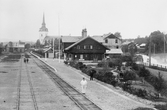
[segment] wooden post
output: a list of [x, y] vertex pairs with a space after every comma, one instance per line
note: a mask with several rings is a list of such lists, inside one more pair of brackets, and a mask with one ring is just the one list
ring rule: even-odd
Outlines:
[[150, 34], [149, 41], [149, 66], [151, 66], [151, 36]]

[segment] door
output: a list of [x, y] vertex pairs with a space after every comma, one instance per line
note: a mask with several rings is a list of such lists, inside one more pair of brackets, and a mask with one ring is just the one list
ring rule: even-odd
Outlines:
[[81, 54], [80, 57], [80, 59], [83, 59], [83, 54]]

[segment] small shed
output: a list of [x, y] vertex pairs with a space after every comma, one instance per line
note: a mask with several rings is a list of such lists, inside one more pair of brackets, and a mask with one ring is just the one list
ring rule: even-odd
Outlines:
[[122, 50], [120, 48], [118, 49], [114, 49], [106, 50], [105, 56], [109, 56], [111, 59], [111, 57], [115, 57], [119, 56], [123, 54]]
[[44, 49], [45, 57], [46, 58], [54, 58], [56, 56], [53, 54], [53, 50], [52, 47], [51, 47]]

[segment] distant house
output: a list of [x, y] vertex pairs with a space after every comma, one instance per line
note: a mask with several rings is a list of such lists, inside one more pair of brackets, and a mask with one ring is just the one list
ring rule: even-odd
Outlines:
[[6, 47], [6, 50], [9, 52], [24, 52], [25, 50], [25, 43], [20, 41], [18, 42], [9, 42]]
[[126, 41], [128, 42], [124, 42], [122, 45], [122, 50], [125, 54], [126, 53], [130, 52], [130, 47], [132, 49], [133, 47], [134, 52], [137, 52], [138, 51], [138, 47], [137, 44], [131, 41], [132, 42]]
[[122, 39], [118, 37], [117, 37], [111, 33], [108, 34], [104, 36], [104, 41], [106, 41], [102, 44], [105, 46], [111, 49], [120, 49], [122, 44]]
[[55, 58], [55, 54], [54, 56], [52, 47], [47, 48], [43, 49], [43, 50], [45, 54], [45, 58]]
[[146, 47], [146, 43], [143, 43], [138, 46], [141, 48], [145, 48]]
[[107, 49], [108, 51], [109, 49], [91, 37], [87, 36], [89, 37], [84, 37], [78, 41], [74, 43], [66, 48], [65, 48], [64, 52], [65, 52], [67, 59], [71, 59], [86, 60], [102, 60], [104, 57], [104, 55]]
[[143, 43], [139, 45], [138, 48], [138, 52], [140, 53], [144, 53], [145, 52], [146, 44], [147, 43]]
[[120, 37], [116, 37], [114, 34], [110, 33], [105, 35], [104, 36], [104, 40], [103, 45], [104, 45], [110, 49], [111, 50], [107, 50], [105, 54], [105, 56], [109, 56], [111, 59], [111, 57], [115, 57], [119, 56], [123, 53], [121, 49], [122, 43], [122, 39]]
[[121, 49], [109, 49], [111, 50], [106, 50], [105, 57], [108, 56], [111, 58], [117, 57], [122, 55], [123, 53]]
[[123, 53], [127, 53], [128, 51], [128, 45], [135, 42], [132, 41], [126, 41], [122, 43], [122, 49]]

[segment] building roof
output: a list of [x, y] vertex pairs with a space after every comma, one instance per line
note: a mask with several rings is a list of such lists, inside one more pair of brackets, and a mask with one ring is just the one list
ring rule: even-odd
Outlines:
[[24, 46], [25, 42], [19, 40], [19, 44], [23, 44]]
[[109, 49], [111, 50], [106, 50], [106, 54], [122, 54], [123, 53], [121, 49]]
[[63, 43], [68, 42], [76, 42], [81, 39], [83, 38], [80, 36], [62, 36], [62, 41]]
[[109, 34], [105, 34], [103, 35], [104, 39], [109, 38], [115, 38], [120, 39], [120, 38], [115, 36], [114, 34], [110, 33]]
[[109, 49], [103, 45], [91, 37], [89, 36], [85, 37], [81, 37], [83, 38], [73, 44], [66, 48], [65, 50], [68, 50], [79, 43], [88, 38], [90, 38], [94, 40], [100, 44], [107, 49]]
[[121, 44], [123, 45], [127, 45], [133, 42], [131, 41], [126, 41]]
[[140, 44], [140, 46], [147, 46], [145, 45], [147, 44], [144, 43]]
[[44, 52], [46, 52], [52, 49], [52, 47], [51, 47], [44, 49]]
[[47, 36], [43, 39], [45, 40], [49, 40], [55, 38], [61, 38], [61, 36]]
[[[62, 42], [76, 42], [83, 38], [82, 36], [62, 36]], [[105, 41], [103, 40], [104, 39], [103, 36], [100, 35], [91, 36], [91, 38], [93, 38], [95, 40], [101, 43], [103, 43]], [[90, 36], [89, 37], [90, 37]]]
[[103, 36], [91, 36], [92, 38], [101, 43], [104, 43], [104, 39]]

